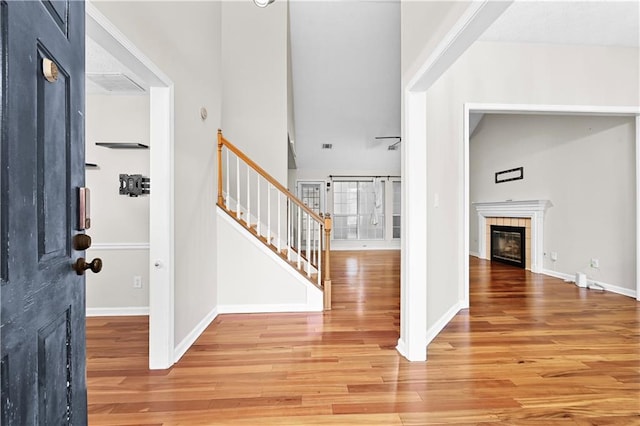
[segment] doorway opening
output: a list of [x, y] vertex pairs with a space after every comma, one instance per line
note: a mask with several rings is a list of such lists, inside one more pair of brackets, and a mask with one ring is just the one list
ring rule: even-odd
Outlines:
[[[627, 107], [566, 105], [478, 104], [466, 103], [464, 110], [464, 137], [463, 141], [464, 163], [464, 210], [463, 221], [464, 253], [463, 304], [469, 307], [469, 255], [477, 255], [479, 250], [471, 248], [471, 236], [477, 234], [477, 230], [471, 230], [471, 220], [476, 213], [471, 205], [470, 185], [472, 180], [470, 170], [470, 142], [474, 119], [472, 115], [485, 114], [534, 115], [539, 116], [576, 118], [590, 117], [630, 118], [634, 121], [635, 131], [633, 147], [635, 150], [634, 171], [637, 171], [640, 163], [640, 115], [637, 108]], [[634, 277], [636, 285], [635, 291], [612, 286], [610, 290], [630, 296], [635, 293], [635, 299], [640, 300], [640, 240], [638, 236], [638, 228], [640, 224], [640, 198], [638, 194], [640, 190], [640, 176], [635, 172], [633, 195], [635, 199], [631, 203], [636, 209], [635, 215], [630, 221], [635, 224], [636, 231], [634, 244], [635, 258], [631, 261], [635, 263]], [[570, 271], [564, 274], [543, 268], [533, 271], [543, 273], [565, 279], [571, 279]], [[545, 259], [554, 262], [558, 259], [558, 253], [549, 249], [549, 253], [545, 253]], [[542, 265], [543, 259], [538, 259], [537, 264]], [[483, 200], [472, 200], [477, 203]]]
[[149, 197], [149, 239], [148, 243], [149, 307], [149, 369], [166, 369], [175, 363], [174, 346], [174, 268], [173, 249], [174, 243], [173, 190], [174, 186], [173, 159], [173, 83], [160, 69], [102, 14], [91, 3], [86, 4], [86, 35], [134, 73], [148, 87], [149, 99], [149, 175], [152, 187]]

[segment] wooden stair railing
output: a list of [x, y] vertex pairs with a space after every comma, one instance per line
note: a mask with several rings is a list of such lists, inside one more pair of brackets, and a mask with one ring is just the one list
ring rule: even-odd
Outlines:
[[224, 137], [218, 129], [217, 160], [218, 170], [217, 205], [267, 246], [284, 259], [312, 283], [323, 291], [324, 310], [331, 310], [330, 246], [330, 234], [332, 226], [332, 220], [329, 214], [322, 215], [313, 211], [274, 178]]

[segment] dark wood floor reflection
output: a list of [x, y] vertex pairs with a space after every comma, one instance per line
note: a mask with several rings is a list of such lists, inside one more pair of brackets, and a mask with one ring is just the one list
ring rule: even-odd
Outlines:
[[334, 308], [332, 312], [311, 314], [220, 315], [174, 368], [159, 372], [147, 370], [147, 320], [143, 317], [87, 319], [87, 340], [90, 425], [207, 425], [230, 424], [261, 425], [350, 425], [505, 424], [640, 425], [640, 304], [632, 298], [580, 288], [560, 280], [471, 258], [471, 309], [458, 314], [430, 346], [427, 363], [408, 363], [394, 350], [399, 333], [399, 251], [333, 252]]

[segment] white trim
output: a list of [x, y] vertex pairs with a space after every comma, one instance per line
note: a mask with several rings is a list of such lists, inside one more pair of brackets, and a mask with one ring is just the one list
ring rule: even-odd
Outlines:
[[[594, 284], [598, 285], [602, 287], [607, 291], [628, 297], [635, 298], [637, 297], [637, 292], [631, 289], [624, 288], [616, 285], [605, 283], [600, 281], [587, 278], [587, 284]], [[575, 275], [572, 275], [556, 271], [549, 270], [544, 268], [540, 273], [556, 278], [561, 279], [567, 282], [575, 283]], [[597, 290], [597, 288], [590, 288], [590, 290]]]
[[[493, 2], [485, 0], [471, 3], [462, 16], [448, 32], [403, 88], [405, 97], [404, 102], [404, 131], [402, 149], [402, 174], [404, 181], [402, 195], [402, 222], [401, 287], [400, 338], [396, 349], [409, 360], [426, 360], [426, 346], [425, 337], [427, 298], [427, 213], [426, 133], [426, 91], [446, 70], [510, 5], [513, 1]], [[468, 264], [468, 239], [461, 242], [462, 265]], [[468, 268], [461, 268], [459, 290], [464, 288], [464, 282], [468, 282]], [[468, 306], [468, 297], [461, 293], [462, 301], [457, 302], [463, 306]], [[465, 216], [461, 222], [463, 229], [469, 218]], [[411, 233], [405, 232], [411, 228]], [[465, 234], [464, 228], [460, 233]]]
[[[270, 257], [273, 261], [279, 265], [306, 289], [307, 297], [307, 305], [300, 304], [284, 305], [254, 305], [257, 306], [302, 306], [306, 307], [301, 311], [312, 312], [319, 312], [323, 310], [323, 292], [298, 272], [291, 265], [263, 243], [248, 232], [246, 228], [239, 224], [236, 220], [232, 218], [218, 206], [215, 207], [219, 218], [221, 218], [231, 226], [238, 233], [249, 241], [264, 254]], [[251, 306], [249, 305], [219, 305], [219, 307], [230, 306]], [[249, 311], [252, 312], [270, 312], [268, 311], [259, 311]], [[280, 312], [289, 312], [286, 310]]]
[[174, 354], [175, 339], [174, 334], [174, 281], [175, 277], [174, 240], [174, 93], [173, 86], [168, 87], [152, 87], [150, 91], [151, 140], [150, 153], [150, 174], [153, 186], [150, 196], [150, 243], [149, 260], [150, 294], [149, 365], [151, 369], [162, 369], [169, 368], [176, 358]]
[[426, 92], [413, 92], [405, 91], [405, 133], [402, 146], [402, 176], [411, 177], [403, 181], [401, 198], [403, 217], [401, 232], [401, 289], [400, 312], [400, 337], [397, 349], [404, 357], [411, 361], [424, 361], [427, 357], [427, 351], [424, 331], [427, 323], [427, 192], [424, 183], [428, 177], [424, 162], [427, 158], [426, 139], [426, 124], [422, 118], [426, 117]]
[[416, 92], [426, 91], [455, 61], [514, 1], [493, 1], [483, 0], [471, 2], [463, 14], [442, 39], [416, 73], [407, 86], [409, 90]]
[[[487, 259], [491, 256], [486, 251], [486, 217], [496, 217], [529, 218], [531, 221], [531, 263], [530, 268], [532, 272], [539, 273], [543, 269], [544, 247], [544, 217], [546, 210], [553, 205], [549, 200], [530, 200], [524, 201], [484, 202], [476, 202], [472, 203], [478, 215], [478, 246], [480, 258]], [[469, 208], [469, 202], [466, 202], [464, 207]], [[469, 235], [469, 230], [466, 229], [465, 235]], [[469, 184], [464, 186], [468, 190]]]
[[151, 247], [149, 243], [96, 243], [86, 250], [100, 250], [104, 251], [119, 250], [147, 250]]
[[427, 344], [431, 343], [437, 336], [448, 324], [460, 311], [463, 307], [463, 303], [459, 302], [453, 306], [432, 326], [427, 330], [426, 337], [425, 339]]
[[148, 83], [150, 96], [150, 177], [154, 184], [154, 188], [150, 195], [150, 210], [149, 273], [150, 288], [149, 293], [149, 369], [167, 369], [174, 363], [174, 169], [173, 165], [174, 151], [174, 101], [173, 82], [139, 49], [113, 24], [88, 1], [85, 8], [86, 14], [86, 34], [107, 50], [117, 59]]
[[236, 305], [230, 304], [232, 305], [218, 305], [217, 307], [219, 314], [235, 314], [258, 313], [276, 313], [299, 312], [312, 312], [307, 304], [244, 304]]
[[512, 114], [538, 114], [561, 115], [580, 115], [603, 116], [634, 116], [640, 113], [640, 107], [620, 106], [584, 105], [564, 105], [542, 104], [524, 104], [484, 103], [465, 103], [467, 110], [471, 110], [475, 113]]
[[94, 308], [86, 307], [86, 316], [89, 317], [116, 316], [149, 316], [149, 306], [143, 307], [112, 307]]
[[635, 272], [636, 280], [636, 300], [640, 301], [640, 115], [636, 115], [635, 122], [635, 143], [636, 165], [635, 175], [636, 191], [636, 274]]
[[481, 259], [480, 254], [478, 252], [469, 250], [469, 255], [474, 257], [479, 258]]
[[181, 358], [215, 319], [219, 313], [217, 306], [205, 316], [185, 337], [175, 348], [173, 352], [175, 355], [174, 363], [177, 363]]
[[86, 34], [103, 47], [134, 73], [140, 77], [151, 86], [169, 87], [173, 85], [172, 80], [158, 67], [136, 46], [105, 16], [88, 0], [85, 5], [86, 21]]

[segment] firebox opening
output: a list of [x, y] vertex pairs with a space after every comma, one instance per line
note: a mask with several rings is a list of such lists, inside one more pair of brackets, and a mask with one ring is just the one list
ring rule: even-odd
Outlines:
[[520, 227], [496, 225], [491, 225], [490, 229], [491, 233], [491, 260], [500, 262], [519, 267], [524, 269], [526, 266], [526, 259], [525, 254], [526, 252], [525, 227]]

